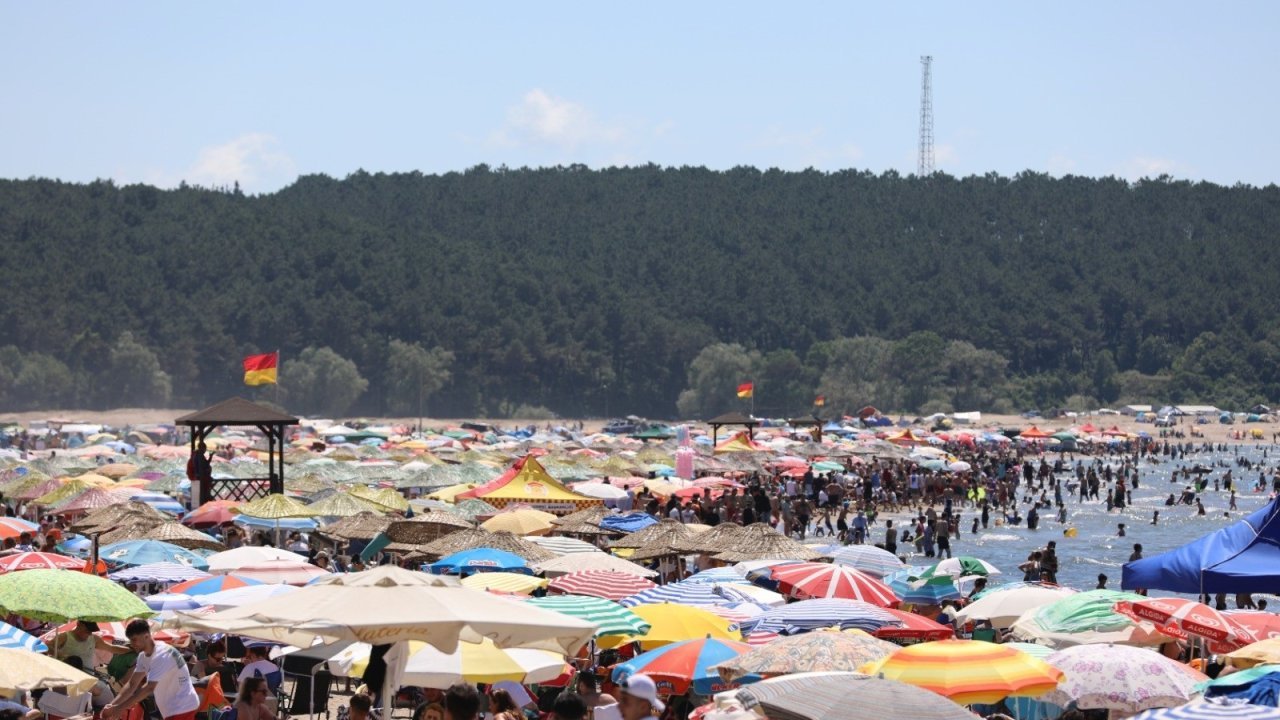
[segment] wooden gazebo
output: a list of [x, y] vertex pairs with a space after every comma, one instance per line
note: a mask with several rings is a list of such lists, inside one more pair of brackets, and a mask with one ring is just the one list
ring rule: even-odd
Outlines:
[[822, 429], [824, 422], [815, 415], [807, 418], [792, 418], [787, 421], [790, 426], [794, 428], [808, 427], [812, 426], [813, 430], [812, 437], [814, 442], [821, 442], [822, 438]]
[[712, 444], [714, 448], [718, 441], [718, 432], [721, 426], [742, 426], [746, 427], [749, 438], [754, 438], [754, 429], [761, 424], [761, 421], [751, 416], [738, 412], [730, 412], [707, 421], [712, 430]]
[[200, 411], [177, 418], [176, 425], [191, 428], [190, 450], [193, 456], [199, 443], [205, 440], [212, 431], [221, 426], [252, 426], [260, 430], [267, 439], [268, 478], [222, 478], [199, 483], [192, 493], [197, 506], [214, 499], [251, 500], [271, 494], [281, 494], [284, 490], [283, 474], [285, 442], [285, 427], [298, 424], [299, 419], [241, 398], [231, 398]]

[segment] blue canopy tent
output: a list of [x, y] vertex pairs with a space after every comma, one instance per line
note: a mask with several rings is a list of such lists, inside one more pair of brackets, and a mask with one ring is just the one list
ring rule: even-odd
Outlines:
[[1253, 513], [1239, 522], [1211, 533], [1174, 550], [1123, 565], [1122, 589], [1157, 589], [1188, 594], [1217, 593], [1280, 593], [1280, 575], [1275, 572], [1280, 566], [1280, 499]]

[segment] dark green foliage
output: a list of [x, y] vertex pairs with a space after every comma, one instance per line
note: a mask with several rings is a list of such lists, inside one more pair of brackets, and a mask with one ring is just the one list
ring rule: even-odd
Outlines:
[[[1280, 190], [1158, 180], [1138, 182], [1039, 175], [916, 178], [852, 171], [835, 173], [645, 167], [591, 171], [579, 166], [522, 171], [480, 167], [439, 176], [356, 173], [342, 181], [311, 175], [272, 195], [31, 180], [0, 182], [0, 345], [0, 397], [11, 408], [59, 404], [96, 407], [168, 400], [189, 407], [244, 393], [238, 361], [248, 353], [279, 348], [286, 364], [308, 348], [329, 348], [370, 383], [347, 410], [354, 413], [410, 412], [419, 404], [405, 370], [390, 372], [393, 341], [454, 354], [440, 385], [425, 383], [435, 416], [486, 414], [527, 403], [570, 416], [628, 412], [672, 416], [696, 356], [715, 343], [738, 344], [758, 372], [757, 410], [777, 414], [806, 413], [817, 391], [855, 406], [872, 394], [907, 408], [1048, 407], [1074, 396], [1106, 402], [1200, 400], [1229, 404], [1280, 398], [1275, 232], [1280, 226]], [[699, 412], [734, 401], [689, 397]], [[1125, 392], [1158, 388], [1165, 398], [1127, 398]], [[301, 390], [282, 386], [282, 397], [292, 406]], [[858, 359], [878, 363], [875, 373], [859, 373]], [[882, 348], [859, 338], [892, 341]]]

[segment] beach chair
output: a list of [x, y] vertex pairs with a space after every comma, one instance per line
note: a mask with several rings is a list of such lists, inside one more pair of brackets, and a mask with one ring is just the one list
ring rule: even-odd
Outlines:
[[40, 698], [37, 704], [37, 709], [44, 713], [51, 720], [60, 720], [90, 713], [92, 708], [92, 697], [90, 693], [83, 693], [76, 695], [69, 695], [54, 691], [46, 691]]
[[293, 681], [293, 689], [288, 704], [288, 710], [290, 715], [322, 715], [328, 718], [329, 714], [328, 706], [330, 698], [332, 682], [332, 676], [328, 671], [317, 671], [314, 676], [291, 674], [287, 677]]

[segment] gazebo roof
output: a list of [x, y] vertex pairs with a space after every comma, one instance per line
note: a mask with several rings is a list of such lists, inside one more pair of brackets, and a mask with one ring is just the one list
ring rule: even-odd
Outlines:
[[179, 417], [174, 422], [178, 425], [190, 426], [203, 425], [298, 425], [298, 418], [281, 413], [271, 408], [237, 397], [228, 399], [202, 410]]
[[761, 424], [760, 420], [748, 415], [738, 412], [730, 411], [706, 422], [710, 425], [736, 425], [755, 426]]

